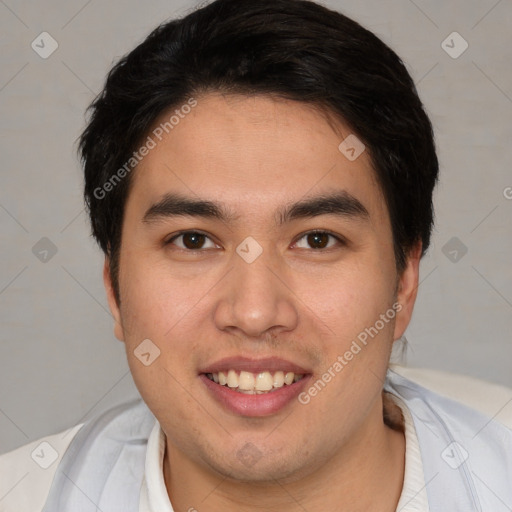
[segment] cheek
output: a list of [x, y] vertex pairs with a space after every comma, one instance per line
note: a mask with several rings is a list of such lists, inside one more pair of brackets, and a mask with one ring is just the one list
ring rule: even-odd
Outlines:
[[135, 343], [138, 338], [154, 338], [162, 342], [170, 335], [172, 330], [182, 322], [193, 310], [195, 305], [208, 288], [206, 283], [193, 279], [181, 279], [171, 272], [167, 266], [149, 261], [144, 265], [144, 255], [125, 262], [124, 272], [120, 279], [121, 303], [121, 312], [123, 320], [123, 326], [128, 332], [124, 333], [129, 342]]
[[305, 306], [304, 310], [305, 314], [311, 316], [307, 311], [313, 311], [319, 324], [329, 328], [326, 332], [330, 337], [335, 337], [341, 341], [354, 338], [363, 329], [373, 324], [391, 306], [393, 297], [394, 283], [391, 278], [392, 274], [389, 270], [379, 266], [379, 262], [363, 262], [344, 267], [335, 272], [330, 272], [323, 276], [313, 276], [297, 283], [297, 295]]
[[197, 303], [197, 294], [182, 284], [163, 278], [161, 274], [136, 266], [138, 274], [132, 273], [127, 265], [127, 273], [130, 277], [130, 283], [124, 288], [125, 292], [121, 305], [121, 313], [125, 338], [125, 346], [128, 362], [133, 379], [141, 395], [155, 415], [165, 416], [166, 407], [171, 403], [175, 407], [182, 403], [178, 417], [185, 417], [192, 408], [189, 395], [183, 393], [182, 383], [188, 381], [195, 365], [194, 355], [200, 338], [190, 338], [190, 333], [197, 329], [199, 308], [192, 307]]
[[142, 264], [142, 258], [134, 258], [133, 262], [127, 262], [121, 290], [121, 315], [125, 339], [126, 351], [134, 378], [143, 382], [166, 378], [172, 382], [172, 378], [162, 370], [163, 376], [147, 370], [133, 354], [140, 353], [143, 341], [159, 355], [153, 366], [167, 369], [177, 376], [188, 372], [194, 365], [194, 353], [201, 344], [200, 328], [208, 314], [206, 295], [211, 286], [208, 279], [181, 279], [169, 271], [168, 267], [157, 264]]

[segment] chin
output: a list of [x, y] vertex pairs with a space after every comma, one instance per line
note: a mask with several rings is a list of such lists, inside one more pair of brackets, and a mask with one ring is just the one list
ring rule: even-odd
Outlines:
[[292, 482], [305, 476], [312, 471], [311, 464], [305, 461], [304, 454], [299, 454], [267, 453], [259, 450], [252, 443], [246, 443], [234, 454], [226, 458], [205, 461], [211, 468], [222, 476], [239, 483], [275, 485], [276, 480], [283, 482]]

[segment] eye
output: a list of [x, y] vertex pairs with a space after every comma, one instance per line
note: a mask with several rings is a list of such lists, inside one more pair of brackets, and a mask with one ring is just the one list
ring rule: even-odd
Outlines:
[[[208, 236], [202, 233], [194, 231], [187, 231], [175, 235], [165, 242], [165, 245], [169, 245], [172, 244], [176, 245], [181, 249], [194, 251], [195, 250], [205, 249], [218, 247], [210, 240]], [[210, 245], [205, 246], [205, 245], [209, 239]], [[174, 242], [179, 241], [178, 244]]]
[[324, 231], [313, 231], [302, 235], [299, 239], [294, 245], [300, 248], [311, 249], [316, 250], [330, 248], [336, 245], [336, 243], [341, 245], [345, 245], [344, 241], [340, 237], [328, 232]]

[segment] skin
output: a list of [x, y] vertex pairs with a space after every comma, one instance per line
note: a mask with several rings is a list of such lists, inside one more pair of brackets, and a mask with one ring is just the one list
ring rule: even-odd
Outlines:
[[[382, 389], [393, 341], [402, 335], [410, 320], [417, 291], [420, 243], [409, 254], [404, 272], [396, 272], [389, 215], [367, 152], [351, 162], [337, 149], [340, 142], [352, 132], [342, 121], [329, 122], [323, 114], [306, 104], [263, 96], [227, 96], [213, 93], [197, 97], [198, 105], [145, 157], [136, 170], [123, 221], [119, 279], [121, 304], [115, 303], [107, 258], [104, 269], [104, 281], [118, 339], [125, 343], [129, 365], [138, 389], [167, 436], [163, 475], [174, 510], [243, 511], [305, 510], [394, 511], [403, 486], [405, 442], [403, 434], [384, 425]], [[214, 400], [198, 376], [199, 368], [225, 357], [239, 355], [256, 358], [275, 356], [289, 360], [311, 370], [313, 383], [346, 351], [360, 332], [374, 324], [397, 301], [403, 308], [306, 406], [294, 400], [278, 413], [253, 419], [227, 411]], [[335, 190], [348, 192], [362, 203], [369, 213], [368, 219], [324, 215], [276, 225], [274, 212], [289, 203]], [[167, 191], [220, 202], [236, 215], [230, 222], [184, 216], [165, 219], [149, 225], [141, 221], [145, 211]], [[166, 246], [164, 242], [181, 230], [197, 230], [208, 235], [201, 249], [187, 249], [182, 236]], [[135, 348], [147, 337], [160, 349], [160, 357], [146, 367], [134, 355]], [[264, 249], [261, 255], [250, 265], [235, 252], [238, 245], [249, 235]], [[347, 240], [343, 244], [330, 237], [326, 248], [311, 247], [305, 232], [325, 229]], [[250, 441], [262, 455], [252, 467], [244, 465], [236, 453]]]

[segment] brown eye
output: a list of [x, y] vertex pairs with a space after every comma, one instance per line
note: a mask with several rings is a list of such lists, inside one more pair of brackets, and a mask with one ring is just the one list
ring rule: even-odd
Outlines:
[[337, 243], [343, 245], [342, 240], [338, 237], [328, 232], [320, 231], [314, 231], [303, 235], [296, 244], [298, 248], [303, 248], [317, 250], [333, 247]]
[[316, 249], [317, 248], [323, 248], [327, 246], [329, 241], [329, 235], [326, 233], [312, 233], [308, 235], [307, 236], [307, 240], [311, 247]]
[[199, 249], [203, 246], [206, 236], [198, 233], [187, 233], [183, 235], [183, 245], [189, 249]]
[[205, 235], [199, 232], [187, 231], [189, 232], [184, 232], [173, 237], [166, 242], [166, 245], [174, 244], [181, 249], [195, 251], [193, 250], [198, 250], [215, 247], [215, 245], [210, 239], [210, 246], [205, 248], [205, 242], [209, 241], [209, 238]]

